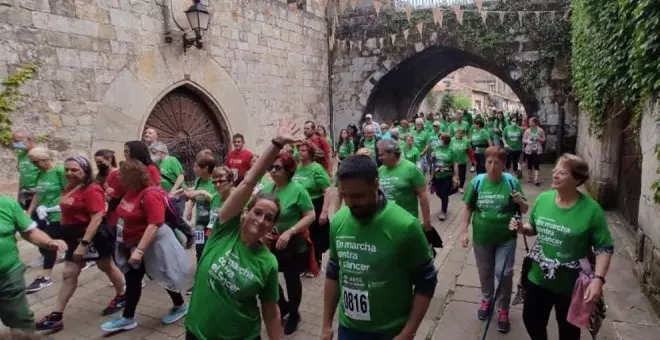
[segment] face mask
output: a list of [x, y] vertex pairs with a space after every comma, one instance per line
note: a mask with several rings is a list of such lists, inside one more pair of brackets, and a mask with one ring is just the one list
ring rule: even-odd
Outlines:
[[158, 162], [160, 159], [161, 158], [157, 155], [151, 155], [151, 158], [154, 163]]
[[103, 163], [97, 163], [97, 167], [100, 173], [107, 173], [107, 172], [109, 168], [107, 164]]
[[13, 149], [16, 150], [25, 150], [27, 147], [24, 141], [19, 141], [21, 142], [13, 142]]

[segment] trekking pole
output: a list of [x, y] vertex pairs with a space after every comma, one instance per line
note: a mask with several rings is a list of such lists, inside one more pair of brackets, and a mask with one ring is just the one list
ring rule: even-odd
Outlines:
[[495, 304], [500, 293], [503, 277], [509, 260], [511, 256], [514, 256], [516, 249], [515, 246], [507, 255], [503, 266], [501, 272], [499, 276], [498, 285], [496, 288], [493, 300], [489, 308], [490, 310], [489, 315], [487, 319], [486, 324], [481, 340], [485, 340], [488, 332], [489, 327], [495, 307]]

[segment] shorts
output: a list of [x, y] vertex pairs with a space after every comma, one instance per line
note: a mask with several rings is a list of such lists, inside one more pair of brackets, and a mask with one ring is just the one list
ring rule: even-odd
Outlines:
[[[92, 261], [111, 256], [114, 252], [115, 242], [115, 238], [112, 232], [108, 226], [104, 224], [100, 224], [96, 233], [86, 251], [85, 260]], [[73, 253], [80, 243], [80, 241], [84, 235], [87, 224], [83, 225], [62, 225], [57, 232], [56, 238], [63, 240], [67, 244], [68, 248], [65, 254], [65, 261], [73, 261]]]

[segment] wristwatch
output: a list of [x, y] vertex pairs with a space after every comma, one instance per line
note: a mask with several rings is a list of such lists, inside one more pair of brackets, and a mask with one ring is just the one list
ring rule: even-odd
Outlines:
[[90, 245], [90, 241], [85, 240], [81, 240], [80, 243], [81, 245], [86, 247]]
[[597, 275], [596, 276], [595, 274], [594, 279], [597, 279], [601, 280], [604, 285], [606, 283], [606, 279], [603, 276]]

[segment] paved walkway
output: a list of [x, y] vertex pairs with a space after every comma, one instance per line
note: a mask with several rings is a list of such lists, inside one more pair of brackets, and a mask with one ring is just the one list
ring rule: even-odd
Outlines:
[[[439, 269], [439, 282], [429, 310], [416, 339], [481, 339], [484, 323], [476, 319], [476, 313], [480, 299], [478, 277], [472, 250], [460, 247], [458, 216], [460, 205], [459, 198], [457, 194], [451, 198], [448, 221], [435, 223], [436, 228], [441, 232], [446, 246], [437, 256], [436, 265]], [[657, 339], [660, 332], [660, 323], [651, 310], [632, 272], [632, 264], [627, 248], [629, 238], [626, 227], [616, 216], [610, 216], [610, 227], [617, 240], [617, 253], [613, 260], [605, 290], [608, 314], [598, 339], [602, 340], [619, 339]], [[52, 339], [97, 339], [105, 337], [99, 326], [111, 317], [100, 317], [100, 312], [115, 293], [107, 278], [94, 267], [82, 272], [78, 288], [65, 313], [65, 330], [52, 335]], [[167, 326], [161, 325], [159, 319], [172, 305], [167, 294], [155, 284], [149, 282], [143, 290], [142, 298], [137, 308], [139, 327], [131, 331], [108, 336], [113, 339], [184, 339], [183, 321]], [[301, 309], [302, 321], [298, 331], [288, 339], [318, 339], [321, 327], [323, 278], [303, 278], [304, 293]], [[49, 313], [54, 305], [60, 284], [62, 265], [57, 265], [54, 272], [55, 285], [28, 297], [37, 318]], [[487, 339], [528, 339], [522, 323], [520, 306], [516, 306], [511, 311], [512, 331], [507, 335], [500, 335], [492, 326]], [[26, 264], [39, 259], [36, 247], [21, 241], [20, 246], [21, 257]], [[524, 191], [532, 202], [541, 189], [525, 184]], [[438, 198], [432, 198], [432, 212], [435, 221], [440, 208]], [[524, 251], [520, 241], [516, 258], [518, 274]], [[29, 283], [37, 274], [37, 268], [29, 268], [25, 277]], [[550, 325], [551, 339], [557, 339], [556, 328], [551, 318]], [[520, 276], [516, 275], [513, 282], [518, 282]], [[548, 177], [541, 179], [546, 183], [550, 182]], [[194, 261], [192, 252], [189, 257]], [[549, 174], [548, 168], [543, 173]]]

